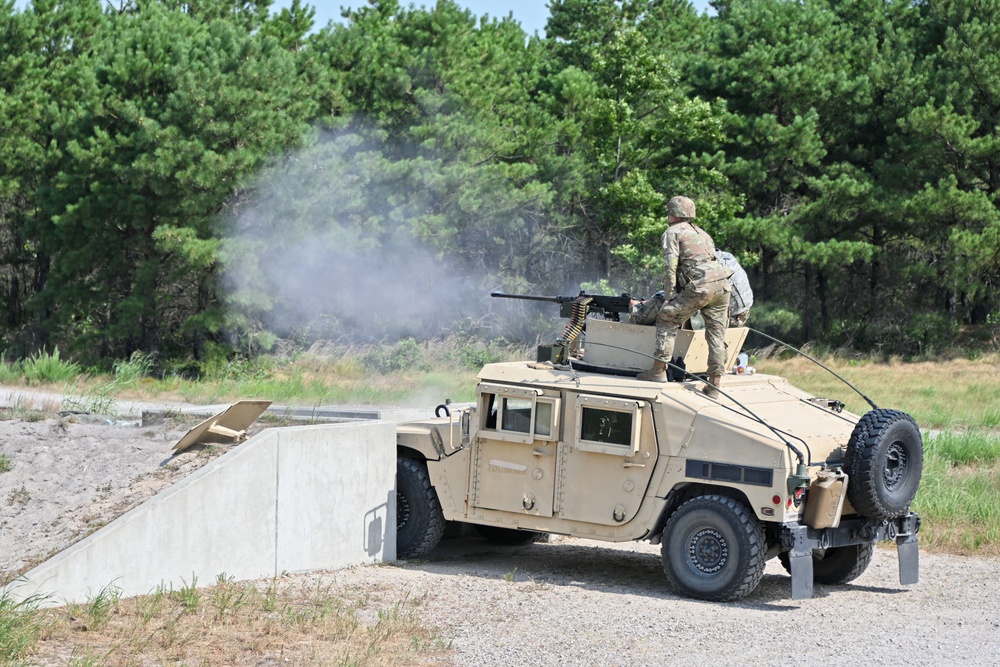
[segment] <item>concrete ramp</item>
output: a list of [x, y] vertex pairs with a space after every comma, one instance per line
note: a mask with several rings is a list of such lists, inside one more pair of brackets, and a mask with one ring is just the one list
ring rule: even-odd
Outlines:
[[199, 585], [212, 585], [220, 573], [241, 580], [275, 576], [282, 573], [342, 567], [356, 564], [396, 560], [395, 424], [386, 421], [356, 422], [267, 429], [11, 583], [6, 590], [19, 600], [34, 594], [48, 596], [47, 605], [85, 601], [110, 585], [118, 586], [125, 596], [147, 594], [162, 585], [176, 589], [197, 579]]

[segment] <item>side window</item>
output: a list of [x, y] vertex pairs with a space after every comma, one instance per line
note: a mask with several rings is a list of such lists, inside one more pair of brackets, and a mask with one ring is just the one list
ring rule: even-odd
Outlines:
[[503, 403], [501, 430], [510, 431], [521, 433], [530, 433], [532, 424], [531, 419], [531, 414], [533, 401], [529, 399], [505, 397], [502, 399]]
[[482, 394], [482, 404], [483, 424], [482, 428], [492, 430], [496, 429], [497, 423], [497, 411], [496, 394]]
[[481, 429], [487, 431], [496, 431], [491, 437], [518, 442], [530, 443], [536, 440], [557, 440], [559, 435], [559, 423], [558, 397], [541, 395], [543, 390], [485, 384], [480, 385], [479, 404], [482, 416]]
[[581, 440], [602, 443], [626, 446], [630, 445], [633, 421], [633, 416], [630, 412], [584, 407], [582, 417]]
[[535, 415], [534, 432], [539, 438], [548, 439], [553, 435], [554, 418], [554, 401], [541, 399], [536, 402]]
[[644, 406], [644, 402], [589, 396], [578, 396], [576, 402], [577, 411], [576, 440], [575, 445], [578, 450], [622, 456], [630, 456], [638, 452], [641, 421], [641, 410]]

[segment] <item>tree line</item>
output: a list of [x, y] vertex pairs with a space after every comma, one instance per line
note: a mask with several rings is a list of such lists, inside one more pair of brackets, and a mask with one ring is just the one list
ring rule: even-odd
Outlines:
[[[1000, 0], [754, 0], [714, 2], [716, 16], [699, 15], [686, 0], [551, 0], [545, 35], [527, 35], [514, 19], [478, 17], [449, 0], [421, 8], [383, 0], [344, 13], [344, 21], [315, 29], [313, 8], [299, 0], [276, 12], [271, 1], [205, 0], [34, 0], [24, 9], [0, 0], [0, 348], [9, 359], [60, 346], [88, 364], [141, 352], [167, 359], [200, 359], [272, 349], [278, 338], [298, 343], [356, 335], [358, 314], [324, 301], [322, 295], [399, 263], [385, 258], [417, 252], [486, 288], [547, 294], [586, 287], [643, 295], [660, 289], [665, 199], [683, 193], [698, 202], [698, 221], [747, 268], [757, 297], [749, 325], [792, 340], [903, 354], [927, 354], [964, 335], [990, 335], [1000, 323]], [[363, 266], [322, 280], [299, 275], [299, 292], [283, 292], [279, 282], [311, 263], [332, 267], [347, 247]], [[374, 319], [394, 319], [421, 271], [406, 268]], [[482, 324], [472, 316], [435, 326], [472, 331]], [[296, 293], [315, 304], [312, 312], [291, 315]]]

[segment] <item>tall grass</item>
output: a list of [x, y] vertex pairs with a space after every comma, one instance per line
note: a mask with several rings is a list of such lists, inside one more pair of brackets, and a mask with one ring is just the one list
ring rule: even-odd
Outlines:
[[927, 438], [925, 442], [924, 470], [920, 488], [912, 507], [922, 516], [921, 541], [924, 547], [952, 552], [1000, 555], [1000, 495], [996, 492], [1000, 481], [1000, 436], [980, 431], [962, 433], [946, 433]]
[[43, 350], [31, 356], [22, 363], [22, 372], [26, 381], [30, 385], [67, 382], [76, 378], [80, 373], [80, 368], [78, 364], [61, 359], [59, 350], [56, 346], [51, 354]]
[[139, 351], [134, 351], [127, 361], [115, 361], [113, 365], [113, 373], [115, 381], [121, 386], [126, 386], [134, 383], [149, 375], [153, 366], [153, 358]]
[[5, 353], [0, 355], [0, 384], [16, 384], [20, 382], [23, 377], [21, 361], [8, 361]]
[[0, 597], [0, 664], [14, 664], [28, 653], [42, 635], [43, 613], [39, 608], [44, 599], [38, 596], [31, 596], [21, 601], [15, 600], [9, 593], [5, 592]]

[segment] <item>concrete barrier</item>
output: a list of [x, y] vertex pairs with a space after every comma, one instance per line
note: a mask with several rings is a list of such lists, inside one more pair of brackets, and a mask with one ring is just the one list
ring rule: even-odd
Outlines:
[[199, 585], [213, 584], [220, 573], [242, 580], [315, 569], [337, 568], [356, 564], [395, 560], [395, 424], [384, 421], [360, 421], [343, 423], [267, 429], [24, 575], [5, 589], [17, 600], [33, 595], [45, 596], [48, 605], [85, 601], [111, 584], [128, 596], [147, 594], [162, 585], [176, 589], [197, 580]]

